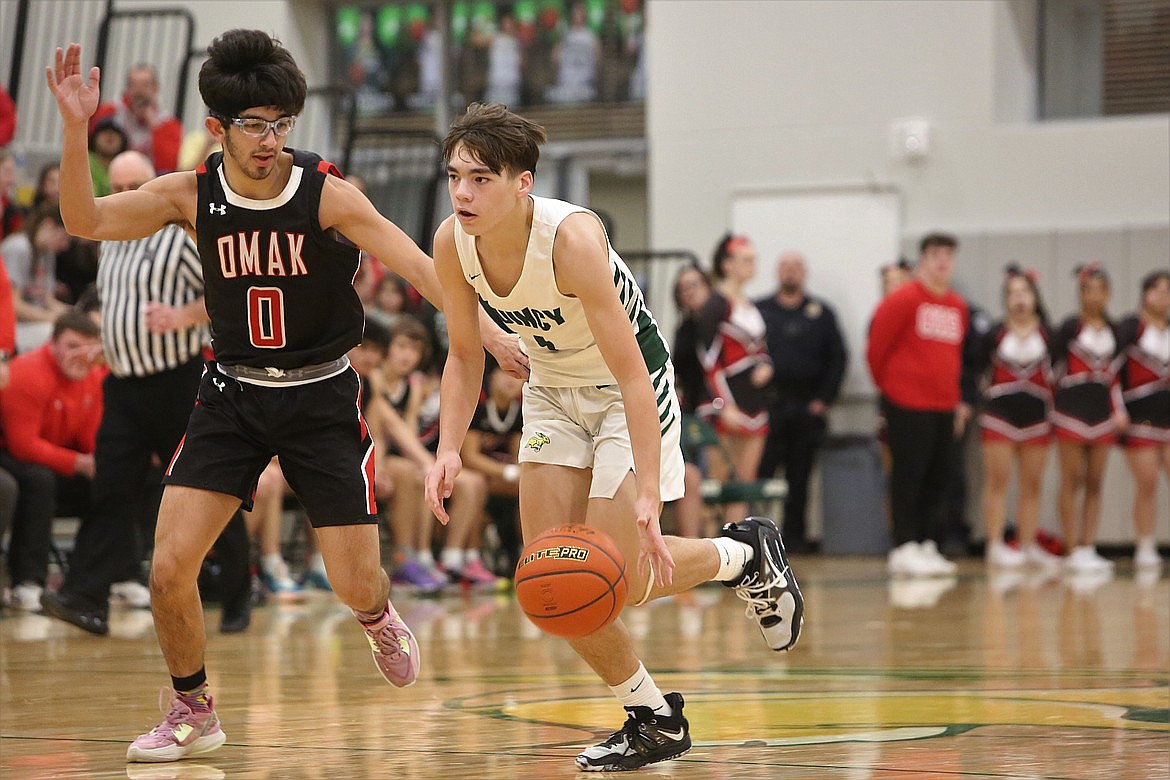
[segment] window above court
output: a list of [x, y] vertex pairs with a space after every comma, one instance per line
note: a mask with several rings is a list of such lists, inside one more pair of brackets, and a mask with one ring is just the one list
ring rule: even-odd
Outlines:
[[1038, 112], [1040, 119], [1061, 119], [1132, 115], [1170, 112], [1170, 0], [1039, 0], [1037, 32], [1038, 38]]

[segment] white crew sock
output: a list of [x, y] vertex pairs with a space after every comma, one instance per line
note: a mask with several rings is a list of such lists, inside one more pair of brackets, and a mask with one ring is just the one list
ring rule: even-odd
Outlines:
[[719, 553], [720, 559], [719, 569], [712, 580], [723, 582], [735, 580], [742, 576], [747, 566], [754, 558], [754, 549], [748, 544], [726, 537], [716, 537], [706, 540], [714, 545]]
[[610, 686], [610, 689], [621, 702], [624, 707], [632, 707], [639, 706], [650, 707], [654, 712], [668, 717], [673, 714], [663, 695], [646, 670], [643, 664], [639, 663], [637, 671], [628, 679], [616, 686]]
[[441, 551], [440, 564], [444, 570], [458, 572], [463, 570], [463, 550], [456, 548], [445, 547]]
[[287, 569], [282, 557], [279, 553], [269, 553], [261, 556], [261, 569], [266, 573], [273, 575], [280, 575], [286, 573]]

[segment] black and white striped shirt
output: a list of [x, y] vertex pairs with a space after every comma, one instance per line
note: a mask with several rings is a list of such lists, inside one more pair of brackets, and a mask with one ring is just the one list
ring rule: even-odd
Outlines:
[[118, 377], [145, 376], [176, 368], [198, 356], [208, 335], [207, 323], [162, 334], [152, 334], [146, 326], [145, 315], [146, 303], [156, 302], [175, 307], [187, 305], [203, 295], [204, 287], [200, 261], [195, 243], [179, 226], [171, 225], [150, 236], [132, 241], [106, 241], [101, 244], [97, 283], [102, 306], [102, 340], [106, 359], [113, 374]]

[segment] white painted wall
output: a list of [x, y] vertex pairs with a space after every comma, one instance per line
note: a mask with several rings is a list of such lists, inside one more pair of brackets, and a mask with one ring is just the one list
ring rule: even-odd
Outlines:
[[[1042, 123], [1023, 118], [1034, 92], [1016, 38], [1014, 4], [999, 0], [900, 1], [834, 0], [755, 2], [750, 0], [651, 0], [648, 7], [650, 186], [652, 238], [662, 244], [685, 244], [706, 252], [725, 225], [730, 191], [735, 188], [876, 182], [904, 192], [904, 230], [911, 235], [941, 227], [956, 231], [1030, 227], [1077, 227], [1128, 224], [1167, 225], [1170, 210], [1170, 124], [1166, 115]], [[888, 151], [889, 124], [900, 117], [929, 118], [933, 131], [933, 151], [926, 161], [913, 165], [893, 158]]]
[[[1035, 4], [1029, 0], [785, 0], [648, 0], [648, 196], [651, 246], [690, 248], [704, 258], [730, 222], [736, 191], [874, 185], [899, 191], [904, 248], [928, 231], [942, 228], [964, 238], [956, 284], [998, 315], [996, 280], [1003, 265], [1013, 258], [1046, 271], [1043, 290], [1056, 317], [1063, 317], [1072, 305], [1070, 268], [1103, 253], [1115, 272], [1115, 312], [1133, 308], [1137, 277], [1151, 268], [1170, 266], [1170, 117], [1163, 115], [1038, 123], [1034, 120]], [[1109, 471], [1103, 541], [1131, 540], [1129, 476], [1119, 457]], [[890, 153], [890, 123], [905, 117], [926, 117], [932, 129], [930, 154], [911, 163]], [[812, 292], [818, 280], [847, 278], [876, 286], [869, 270], [810, 256]], [[854, 402], [836, 410], [834, 428], [861, 430], [872, 424], [869, 402]], [[1160, 490], [1159, 539], [1170, 541], [1170, 490]], [[1055, 473], [1046, 482], [1045, 523], [1055, 530]], [[769, 289], [773, 276], [772, 258], [764, 257], [756, 289]], [[863, 345], [853, 343], [852, 360], [861, 360]]]

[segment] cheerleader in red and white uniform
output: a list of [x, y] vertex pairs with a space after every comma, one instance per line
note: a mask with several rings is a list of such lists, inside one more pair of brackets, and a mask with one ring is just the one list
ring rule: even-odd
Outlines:
[[1159, 469], [1170, 478], [1170, 271], [1156, 271], [1143, 278], [1141, 307], [1139, 313], [1124, 320], [1119, 327], [1125, 362], [1121, 370], [1123, 394], [1130, 422], [1125, 438], [1126, 454], [1134, 480], [1135, 494], [1133, 512], [1137, 538], [1134, 563], [1139, 568], [1157, 568], [1161, 563], [1155, 540], [1155, 514]]
[[[983, 365], [989, 368], [989, 382], [984, 391], [984, 406], [981, 416], [984, 470], [983, 511], [987, 541], [986, 560], [993, 567], [1017, 567], [1029, 563], [1052, 567], [1059, 561], [1036, 543], [1041, 485], [1051, 431], [1049, 416], [1052, 399], [1051, 366], [1049, 352], [1050, 335], [1033, 271], [1023, 271], [1013, 265], [1007, 269], [1003, 290], [1006, 318], [989, 332], [983, 352]], [[1018, 473], [1017, 538], [1019, 550], [1004, 544], [1005, 500], [1014, 459]]]
[[[1108, 317], [1106, 309], [1110, 294], [1110, 279], [1100, 263], [1093, 263], [1076, 270], [1080, 296], [1080, 312], [1066, 319], [1053, 336], [1051, 351], [1056, 380], [1052, 421], [1058, 441], [1061, 472], [1059, 507], [1065, 542], [1071, 548], [1064, 565], [1071, 571], [1079, 573], [1109, 572], [1113, 564], [1096, 552], [1095, 541], [1101, 506], [1101, 491], [1110, 448], [1128, 422], [1119, 379], [1121, 340], [1116, 326]], [[1078, 508], [1078, 498], [1083, 490], [1083, 500]]]
[[[774, 371], [767, 348], [765, 323], [761, 314], [745, 293], [744, 286], [755, 274], [757, 253], [750, 239], [740, 235], [727, 235], [716, 248], [712, 269], [718, 287], [695, 317], [699, 356], [706, 375], [710, 399], [699, 412], [713, 421], [724, 449], [731, 455], [732, 464], [711, 463], [711, 476], [721, 479], [735, 478], [748, 481], [756, 480], [768, 430], [768, 387]], [[745, 504], [728, 504], [723, 513], [728, 523], [741, 519], [746, 509]]]

